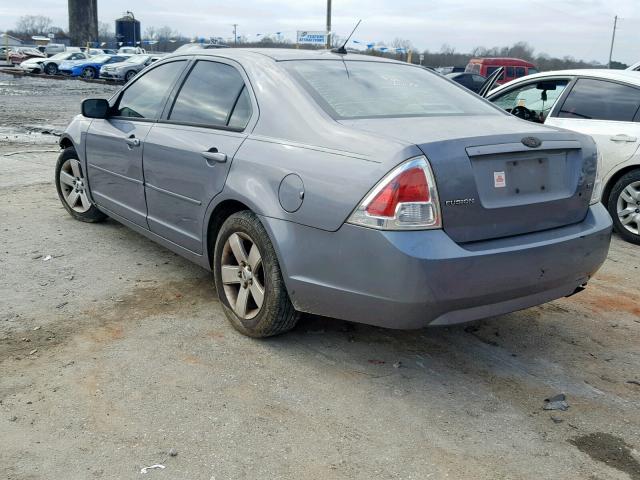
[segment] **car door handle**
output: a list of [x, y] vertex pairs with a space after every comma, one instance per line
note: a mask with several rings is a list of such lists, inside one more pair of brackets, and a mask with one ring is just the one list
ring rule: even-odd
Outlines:
[[212, 148], [207, 151], [200, 153], [207, 160], [208, 164], [210, 160], [217, 163], [223, 163], [227, 161], [227, 155], [218, 151], [217, 148]]
[[610, 138], [611, 141], [618, 142], [636, 142], [638, 138], [623, 134], [619, 134], [611, 137]]
[[127, 138], [125, 138], [125, 141], [129, 147], [136, 147], [140, 146], [140, 139], [136, 138], [134, 137], [136, 136], [131, 136]]

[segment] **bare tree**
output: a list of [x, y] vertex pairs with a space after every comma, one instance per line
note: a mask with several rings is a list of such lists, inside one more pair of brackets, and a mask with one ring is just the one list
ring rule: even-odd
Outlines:
[[98, 22], [98, 41], [101, 43], [105, 42], [108, 43], [115, 39], [115, 33], [110, 23], [104, 22]]
[[400, 49], [404, 49], [407, 50], [405, 51], [414, 50], [414, 46], [410, 40], [397, 37], [391, 42], [391, 47], [393, 48]]
[[26, 15], [19, 18], [16, 27], [15, 32], [22, 35], [27, 36], [42, 34], [47, 34], [52, 27], [52, 20], [48, 17], [40, 15]]

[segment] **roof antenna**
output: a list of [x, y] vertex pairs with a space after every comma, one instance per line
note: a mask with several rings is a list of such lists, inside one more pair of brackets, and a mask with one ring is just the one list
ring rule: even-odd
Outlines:
[[357, 23], [350, 35], [347, 38], [343, 44], [343, 45], [338, 48], [331, 49], [331, 52], [344, 55], [348, 53], [345, 47], [360, 24], [362, 20], [360, 19]]

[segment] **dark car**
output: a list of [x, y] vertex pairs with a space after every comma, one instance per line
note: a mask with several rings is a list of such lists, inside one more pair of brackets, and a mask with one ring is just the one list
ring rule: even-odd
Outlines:
[[473, 92], [478, 93], [487, 80], [484, 76], [472, 73], [462, 72], [457, 73], [452, 73], [445, 75], [450, 79], [460, 84]]

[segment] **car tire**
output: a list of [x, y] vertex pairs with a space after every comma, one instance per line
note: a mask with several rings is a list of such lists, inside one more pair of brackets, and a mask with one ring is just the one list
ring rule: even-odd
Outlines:
[[97, 77], [97, 73], [95, 69], [91, 67], [86, 67], [82, 70], [81, 74], [81, 78], [91, 80], [96, 78]]
[[294, 308], [287, 292], [274, 248], [264, 227], [254, 213], [246, 210], [231, 215], [223, 224], [219, 232], [215, 243], [213, 268], [217, 293], [228, 319], [235, 329], [248, 337], [261, 338], [277, 335], [291, 330], [297, 323], [299, 314]]
[[640, 168], [629, 172], [622, 176], [614, 185], [608, 198], [607, 207], [612, 218], [615, 231], [626, 241], [636, 244], [640, 244]]
[[58, 73], [58, 69], [56, 64], [54, 63], [50, 63], [45, 66], [44, 71], [47, 75], [55, 75]]
[[86, 177], [83, 171], [81, 163], [78, 158], [75, 148], [68, 146], [59, 156], [56, 164], [55, 173], [55, 182], [59, 198], [62, 204], [69, 214], [77, 220], [89, 223], [96, 223], [104, 220], [108, 217], [96, 207], [90, 200], [86, 192]]
[[129, 71], [127, 72], [126, 73], [124, 78], [126, 83], [127, 82], [129, 81], [135, 76], [137, 72], [133, 71]]

